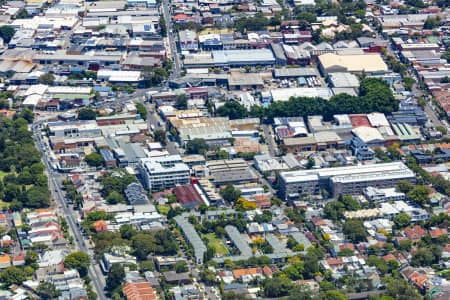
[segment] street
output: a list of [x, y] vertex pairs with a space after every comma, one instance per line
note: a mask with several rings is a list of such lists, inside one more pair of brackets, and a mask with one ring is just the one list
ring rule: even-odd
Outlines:
[[167, 30], [167, 34], [169, 42], [170, 51], [173, 58], [174, 65], [173, 67], [173, 71], [171, 77], [174, 78], [178, 78], [180, 74], [180, 65], [178, 57], [176, 44], [174, 34], [174, 30], [172, 24], [172, 20], [170, 12], [170, 5], [169, 0], [163, 0], [162, 5], [163, 14], [166, 24]]
[[269, 125], [262, 125], [264, 134], [264, 137], [268, 146], [270, 156], [275, 157], [277, 154], [277, 150], [276, 146], [272, 133], [271, 126]]
[[[42, 152], [42, 160], [46, 168], [48, 177], [50, 182], [49, 187], [56, 201], [57, 205], [63, 209], [65, 219], [66, 219], [73, 238], [74, 244], [79, 251], [86, 253], [90, 255], [88, 248], [77, 226], [77, 218], [74, 211], [70, 209], [66, 203], [65, 198], [62, 192], [60, 184], [57, 179], [58, 178], [58, 174], [54, 172], [52, 167], [49, 161], [43, 145], [41, 139], [39, 125], [41, 123], [33, 123], [33, 131], [36, 141], [36, 148]], [[106, 300], [104, 289], [105, 285], [103, 275], [100, 270], [96, 261], [91, 259], [91, 264], [89, 268], [89, 274], [99, 299]]]

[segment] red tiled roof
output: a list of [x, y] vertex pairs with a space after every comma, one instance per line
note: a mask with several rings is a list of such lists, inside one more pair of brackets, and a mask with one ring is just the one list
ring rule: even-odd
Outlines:
[[339, 265], [343, 263], [343, 262], [342, 258], [329, 258], [327, 261], [328, 265], [332, 266], [335, 265]]
[[128, 300], [153, 300], [157, 299], [156, 293], [154, 291], [149, 282], [135, 283], [131, 283], [129, 282], [124, 285], [123, 290], [123, 291], [126, 296]]
[[236, 269], [232, 271], [235, 279], [239, 279], [241, 277], [245, 275], [254, 275], [263, 273], [261, 268], [248, 268], [246, 269]]
[[272, 271], [268, 266], [264, 266], [263, 271], [264, 275], [268, 276], [272, 275], [273, 272]]
[[386, 263], [390, 261], [391, 260], [395, 260], [395, 261], [397, 260], [395, 256], [392, 254], [388, 254], [382, 257], [383, 259]]
[[444, 228], [440, 229], [441, 228], [437, 228], [439, 229], [431, 230], [429, 232], [432, 238], [438, 237], [444, 235], [448, 235], [448, 230]]

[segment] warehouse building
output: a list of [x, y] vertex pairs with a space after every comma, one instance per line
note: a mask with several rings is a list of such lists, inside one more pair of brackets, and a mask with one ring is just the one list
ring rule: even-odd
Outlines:
[[276, 89], [271, 89], [270, 94], [271, 92], [272, 102], [281, 101], [288, 101], [292, 97], [307, 97], [314, 98], [319, 97], [328, 100], [333, 96], [333, 92], [328, 88], [280, 88]]
[[280, 189], [285, 201], [296, 200], [303, 196], [319, 195], [322, 190], [328, 190], [334, 198], [340, 194], [347, 195], [361, 195], [367, 187], [386, 188], [395, 187], [399, 180], [405, 180], [415, 184], [415, 174], [402, 162], [393, 162], [380, 164], [362, 165], [346, 167], [316, 169], [314, 170], [305, 170], [285, 172], [280, 173]]
[[265, 66], [263, 65], [271, 66], [275, 65], [275, 58], [271, 50], [267, 49], [246, 49], [244, 50], [217, 50], [207, 54], [195, 54], [187, 55], [184, 60], [184, 65], [186, 68], [193, 67], [235, 67], [254, 66], [258, 65]]
[[328, 74], [328, 79], [332, 87], [337, 88], [359, 88], [359, 80], [357, 76], [353, 74], [346, 72], [341, 72], [339, 73], [332, 73]]
[[388, 71], [388, 67], [379, 54], [375, 53], [367, 54], [345, 55], [339, 55], [332, 53], [326, 53], [318, 57], [319, 63], [319, 68], [323, 75], [327, 75], [328, 73], [341, 72], [347, 72], [362, 73], [363, 72], [371, 74], [380, 74], [384, 73]]

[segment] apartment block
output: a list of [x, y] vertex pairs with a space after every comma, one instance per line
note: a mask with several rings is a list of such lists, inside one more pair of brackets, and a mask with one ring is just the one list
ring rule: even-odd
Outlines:
[[375, 164], [333, 168], [329, 168], [284, 172], [280, 173], [280, 188], [285, 201], [299, 199], [302, 195], [306, 196], [319, 195], [322, 189], [326, 190], [336, 197], [340, 194], [347, 195], [361, 195], [367, 187], [383, 188], [382, 189], [395, 187], [399, 180], [405, 180], [415, 184], [415, 174], [403, 162], [394, 162], [393, 163]]
[[171, 155], [163, 157], [140, 158], [139, 169], [144, 186], [150, 190], [158, 190], [161, 188], [168, 188], [189, 183], [190, 176], [190, 170], [179, 155]]

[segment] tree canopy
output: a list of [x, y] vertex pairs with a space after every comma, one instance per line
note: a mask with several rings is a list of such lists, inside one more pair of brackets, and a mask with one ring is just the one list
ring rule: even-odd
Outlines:
[[113, 263], [111, 267], [107, 277], [106, 280], [106, 285], [108, 290], [111, 291], [115, 290], [116, 288], [120, 286], [125, 278], [125, 273], [124, 268], [121, 264], [117, 263]]
[[97, 153], [94, 152], [87, 155], [86, 155], [84, 159], [89, 166], [94, 167], [100, 167], [103, 163], [103, 159], [101, 155]]
[[146, 107], [142, 104], [140, 103], [136, 103], [136, 106], [137, 112], [141, 117], [144, 120], [148, 119], [147, 118], [147, 111]]
[[78, 111], [78, 119], [81, 120], [95, 120], [96, 118], [96, 112], [90, 108], [84, 108]]
[[58, 288], [57, 290], [54, 284], [50, 282], [41, 282], [38, 286], [36, 290], [37, 295], [41, 298], [40, 299], [46, 300], [50, 300], [56, 298], [61, 295], [61, 292]]
[[43, 74], [38, 78], [38, 82], [42, 84], [51, 85], [53, 85], [55, 80], [55, 76], [53, 74], [47, 73], [48, 74]]
[[12, 38], [14, 35], [16, 31], [13, 27], [6, 25], [2, 26], [0, 26], [0, 37], [3, 38], [3, 39], [5, 43], [9, 43]]
[[343, 231], [346, 236], [355, 243], [362, 242], [360, 241], [365, 241], [367, 236], [367, 233], [364, 226], [362, 221], [349, 219], [344, 223], [343, 227]]
[[79, 272], [81, 277], [87, 275], [89, 266], [90, 266], [90, 259], [89, 255], [83, 252], [73, 252], [65, 257], [64, 262], [64, 266], [68, 269], [75, 269]]
[[399, 101], [394, 98], [392, 91], [387, 83], [381, 79], [373, 78], [365, 78], [361, 80], [359, 96], [351, 96], [347, 94], [339, 94], [328, 100], [322, 98], [292, 97], [287, 101], [277, 101], [272, 103], [266, 108], [262, 108], [257, 110], [253, 110], [249, 113], [245, 107], [236, 101], [228, 101], [216, 111], [219, 116], [227, 116], [231, 119], [246, 118], [249, 114], [252, 116], [265, 117], [271, 119], [278, 117], [293, 117], [315, 115], [323, 115], [325, 120], [331, 120], [334, 114], [367, 113], [375, 111], [385, 113], [391, 113], [398, 110]]
[[203, 139], [196, 138], [192, 140], [190, 140], [188, 141], [186, 147], [186, 153], [189, 154], [205, 154], [207, 150], [208, 152], [209, 147], [205, 140]]
[[0, 273], [0, 280], [4, 285], [9, 286], [14, 284], [19, 285], [24, 281], [26, 280], [26, 276], [23, 270], [15, 266], [10, 266], [6, 268]]

